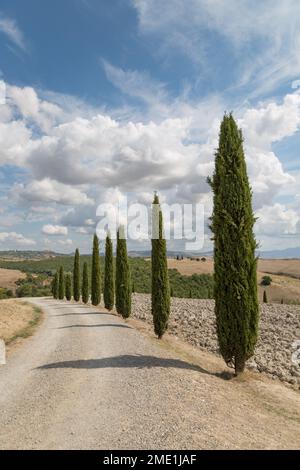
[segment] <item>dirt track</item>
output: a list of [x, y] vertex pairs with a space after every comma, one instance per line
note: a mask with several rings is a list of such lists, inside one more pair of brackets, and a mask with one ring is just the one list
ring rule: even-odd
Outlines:
[[227, 380], [223, 373], [223, 363], [213, 355], [194, 350], [177, 342], [173, 345], [166, 339], [161, 342], [132, 327], [137, 321], [126, 322], [100, 309], [48, 299], [31, 299], [34, 303], [44, 309], [46, 318], [34, 337], [10, 356], [7, 366], [0, 366], [0, 448], [51, 449], [110, 449], [223, 448], [300, 448], [300, 395], [294, 391], [249, 372], [241, 379]]

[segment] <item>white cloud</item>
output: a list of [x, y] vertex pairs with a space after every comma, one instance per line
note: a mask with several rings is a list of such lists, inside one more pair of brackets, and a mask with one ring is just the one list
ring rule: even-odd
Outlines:
[[65, 240], [59, 240], [57, 241], [60, 245], [65, 246], [72, 246], [73, 244], [73, 243], [72, 239], [67, 239]]
[[0, 31], [8, 37], [10, 41], [17, 45], [20, 49], [25, 50], [26, 48], [24, 36], [22, 32], [18, 26], [15, 20], [4, 16], [0, 13]]
[[32, 239], [24, 237], [24, 235], [19, 233], [13, 232], [0, 232], [0, 242], [1, 244], [5, 243], [8, 246], [15, 244], [26, 247], [31, 246], [36, 244], [36, 242]]
[[94, 201], [78, 188], [74, 188], [68, 185], [52, 180], [49, 178], [45, 178], [41, 180], [36, 180], [26, 185], [20, 184], [16, 184], [12, 189], [12, 193], [19, 199], [23, 201], [25, 200], [29, 202], [42, 202], [57, 203], [65, 205], [92, 205]]
[[256, 214], [258, 218], [256, 226], [256, 230], [259, 235], [266, 235], [274, 237], [275, 236], [281, 237], [289, 235], [291, 236], [300, 235], [299, 230], [300, 214], [295, 211], [296, 210], [286, 208], [283, 204], [276, 203], [271, 206], [263, 206]]
[[68, 228], [63, 226], [47, 224], [48, 225], [44, 225], [42, 229], [42, 233], [49, 235], [67, 235], [68, 233]]

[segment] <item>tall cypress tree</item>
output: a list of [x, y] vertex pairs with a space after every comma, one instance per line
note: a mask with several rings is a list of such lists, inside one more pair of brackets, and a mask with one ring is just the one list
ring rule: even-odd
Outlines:
[[232, 114], [225, 114], [220, 128], [219, 145], [215, 158], [215, 169], [213, 179], [208, 179], [214, 194], [214, 205], [211, 228], [214, 235], [214, 257], [215, 275], [214, 292], [217, 329], [220, 351], [227, 365], [235, 368], [235, 373], [239, 374], [244, 370], [246, 360], [252, 356], [257, 342], [259, 313], [257, 289], [257, 260], [255, 255], [256, 243], [253, 231], [255, 220], [252, 208], [252, 194], [248, 179], [243, 147], [243, 140], [242, 133], [238, 128]]
[[80, 263], [79, 250], [77, 249], [76, 248], [74, 260], [73, 277], [73, 294], [75, 302], [80, 300]]
[[91, 298], [92, 304], [96, 306], [100, 303], [101, 299], [100, 272], [100, 262], [99, 245], [99, 241], [97, 236], [95, 233], [93, 241], [92, 268], [91, 291]]
[[72, 297], [72, 278], [70, 273], [67, 273], [65, 277], [65, 295], [67, 300], [70, 301]]
[[158, 195], [155, 193], [153, 202], [152, 217], [152, 253], [151, 257], [152, 263], [152, 284], [151, 297], [152, 311], [154, 326], [154, 330], [156, 335], [161, 338], [167, 329], [170, 310], [170, 291], [167, 261], [167, 254], [166, 241], [163, 232], [163, 221], [162, 212], [160, 207]]
[[56, 272], [52, 282], [52, 293], [54, 298], [57, 299], [58, 299], [59, 291], [59, 279], [58, 272]]
[[83, 269], [82, 289], [82, 300], [85, 304], [88, 303], [89, 297], [89, 288], [88, 271], [88, 267], [87, 262], [84, 262]]
[[114, 303], [114, 284], [113, 261], [113, 248], [111, 239], [108, 233], [106, 238], [105, 253], [105, 262], [104, 285], [104, 304], [106, 309], [112, 310]]
[[65, 294], [64, 277], [64, 273], [63, 266], [61, 266], [59, 272], [59, 299], [62, 300], [64, 299]]
[[118, 313], [122, 315], [123, 318], [128, 318], [131, 313], [131, 297], [132, 293], [131, 282], [130, 268], [127, 253], [127, 246], [125, 237], [124, 232], [124, 227], [121, 226], [117, 233], [117, 239], [116, 262], [116, 308]]

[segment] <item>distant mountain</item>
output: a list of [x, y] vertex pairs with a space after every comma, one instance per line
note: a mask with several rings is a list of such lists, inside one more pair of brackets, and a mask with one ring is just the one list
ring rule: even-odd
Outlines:
[[262, 251], [258, 251], [259, 256], [260, 258], [269, 259], [287, 259], [300, 258], [300, 247], [295, 247], [297, 248], [291, 248], [280, 250]]
[[9, 250], [5, 251], [0, 251], [0, 259], [13, 261], [14, 260], [18, 261], [23, 260], [37, 260], [53, 258], [59, 256], [68, 256], [70, 255], [66, 255], [47, 250], [40, 251], [28, 250]]

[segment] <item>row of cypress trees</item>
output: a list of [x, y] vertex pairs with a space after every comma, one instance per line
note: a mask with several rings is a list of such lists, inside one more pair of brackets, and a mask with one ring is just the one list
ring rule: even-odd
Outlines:
[[[216, 324], [220, 352], [228, 366], [233, 367], [237, 375], [244, 370], [246, 361], [253, 355], [258, 335], [258, 326], [259, 314], [257, 288], [257, 261], [255, 250], [257, 246], [253, 230], [255, 219], [252, 207], [252, 193], [248, 179], [246, 163], [243, 148], [243, 139], [242, 134], [231, 114], [225, 114], [220, 128], [219, 145], [215, 155], [215, 170], [212, 178], [208, 179], [213, 192], [213, 210], [211, 227], [214, 243], [214, 289]], [[153, 204], [152, 223], [155, 227], [156, 237], [152, 236], [152, 288], [151, 299], [154, 331], [160, 339], [167, 329], [170, 310], [170, 291], [168, 275], [166, 242], [163, 232], [163, 219], [158, 197], [155, 193]], [[117, 235], [116, 273], [116, 311], [126, 318], [131, 314], [131, 295], [132, 291], [126, 243], [120, 226]], [[112, 310], [114, 299], [114, 286], [112, 244], [109, 235], [106, 240], [104, 287], [104, 301], [107, 308]], [[95, 234], [93, 248], [92, 275], [92, 304], [97, 305], [100, 301], [99, 243]], [[62, 267], [54, 279], [54, 294], [60, 298], [63, 294], [64, 275]], [[74, 271], [74, 299], [79, 298], [79, 254], [77, 249], [75, 256]], [[85, 288], [87, 284], [87, 275], [85, 274]], [[264, 301], [268, 301], [265, 292]]]

